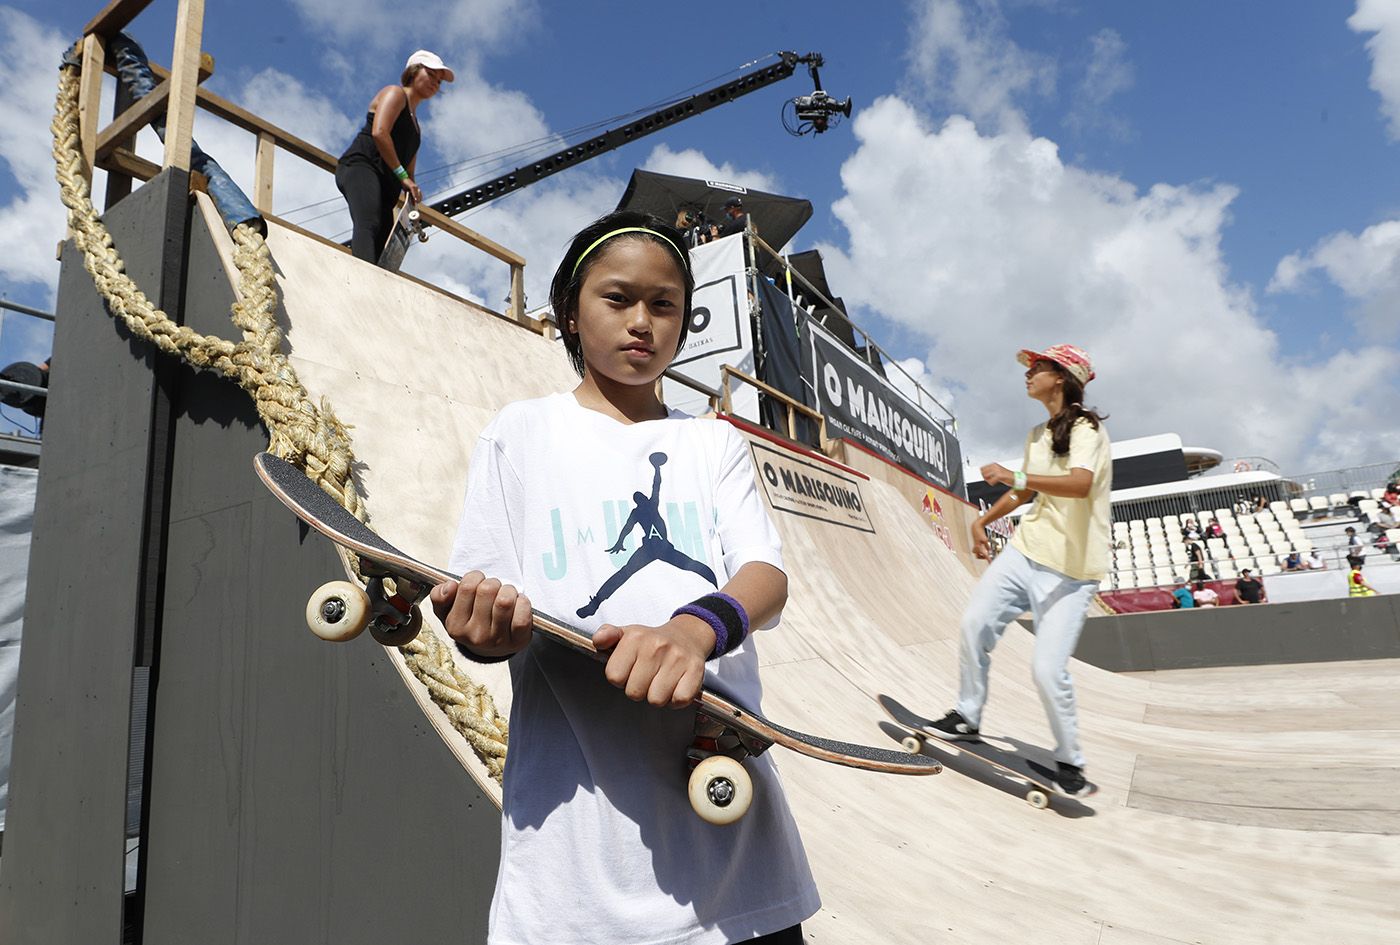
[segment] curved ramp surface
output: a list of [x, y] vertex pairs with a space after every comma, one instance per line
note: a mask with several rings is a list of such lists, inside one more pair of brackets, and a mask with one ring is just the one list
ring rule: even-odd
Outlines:
[[[777, 758], [822, 891], [824, 907], [805, 927], [812, 941], [888, 943], [1046, 941], [1064, 945], [1309, 942], [1378, 943], [1400, 941], [1400, 810], [1393, 790], [1400, 768], [1400, 710], [1393, 663], [1301, 665], [1128, 678], [1075, 663], [1084, 745], [1099, 795], [1038, 812], [1007, 791], [951, 770], [929, 779], [859, 773], [785, 754]], [[305, 385], [353, 427], [359, 478], [376, 528], [392, 542], [429, 561], [445, 561], [458, 518], [471, 446], [480, 427], [505, 403], [571, 387], [577, 382], [556, 344], [461, 299], [374, 268], [275, 222], [268, 237], [283, 297], [290, 354]], [[829, 467], [857, 486], [864, 523], [824, 521], [770, 494], [791, 577], [791, 598], [782, 626], [761, 640], [766, 712], [784, 724], [845, 740], [882, 743], [881, 713], [873, 697], [883, 691], [927, 715], [950, 706], [956, 685], [958, 620], [976, 574], [965, 547], [967, 509], [884, 463], [850, 449], [845, 472], [749, 433], [760, 463], [775, 458]], [[996, 654], [985, 729], [1048, 756], [1049, 732], [1030, 675], [1031, 635], [1013, 624]], [[405, 671], [405, 686], [473, 776], [488, 784], [483, 769]], [[468, 666], [489, 682], [504, 711], [510, 697], [504, 668]], [[205, 202], [206, 218], [216, 240], [224, 239]], [[433, 807], [450, 809], [452, 798], [424, 798]], [[308, 591], [327, 576], [307, 575]]]

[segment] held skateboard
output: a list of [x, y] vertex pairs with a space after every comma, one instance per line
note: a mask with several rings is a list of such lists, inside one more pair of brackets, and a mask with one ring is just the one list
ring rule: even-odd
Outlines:
[[[399, 551], [327, 495], [295, 466], [270, 454], [261, 452], [254, 458], [255, 471], [271, 492], [306, 524], [358, 558], [362, 574], [368, 579], [368, 590], [346, 580], [326, 583], [311, 596], [306, 609], [307, 624], [319, 637], [335, 641], [350, 640], [368, 627], [376, 640], [385, 646], [402, 646], [414, 639], [422, 626], [421, 603], [435, 585], [458, 577], [423, 563]], [[686, 755], [693, 767], [688, 786], [691, 806], [706, 822], [730, 824], [744, 815], [752, 799], [752, 781], [740, 761], [744, 756], [756, 756], [776, 745], [819, 760], [855, 768], [894, 774], [925, 775], [938, 773], [942, 767], [933, 757], [911, 756], [894, 750], [846, 743], [790, 730], [707, 689], [696, 699], [696, 738]], [[607, 658], [595, 649], [589, 634], [535, 610], [534, 633], [600, 663]], [[393, 582], [392, 591], [384, 585], [385, 578]]]
[[[877, 698], [878, 703], [893, 722], [906, 733], [900, 742], [910, 754], [921, 754], [926, 744], [951, 759], [970, 758], [984, 762], [998, 775], [1023, 787], [1025, 800], [1034, 808], [1043, 809], [1049, 806], [1051, 795], [1059, 793], [1052, 784], [1053, 772], [1013, 751], [1004, 751], [982, 740], [951, 740], [933, 728], [933, 721], [918, 715], [891, 697], [881, 694]], [[1091, 785], [1089, 791], [1080, 797], [1087, 797], [1098, 790]]]
[[407, 197], [396, 215], [394, 225], [378, 260], [378, 266], [393, 272], [398, 272], [408, 249], [415, 237], [420, 242], [426, 242], [428, 238], [420, 219], [420, 213], [415, 202], [411, 197]]

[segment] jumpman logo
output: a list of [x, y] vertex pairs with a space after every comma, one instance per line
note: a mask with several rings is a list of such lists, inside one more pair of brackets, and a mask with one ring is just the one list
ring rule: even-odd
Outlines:
[[710, 568], [682, 553], [669, 541], [664, 520], [660, 512], [661, 466], [669, 459], [665, 453], [655, 451], [649, 458], [655, 473], [650, 496], [635, 491], [633, 496], [634, 508], [621, 529], [614, 545], [606, 551], [609, 555], [623, 551], [624, 541], [634, 527], [640, 527], [642, 534], [641, 544], [622, 568], [609, 578], [585, 606], [575, 611], [580, 618], [592, 616], [604, 602], [635, 574], [652, 561], [662, 561], [704, 577], [714, 586], [718, 586], [714, 573]]

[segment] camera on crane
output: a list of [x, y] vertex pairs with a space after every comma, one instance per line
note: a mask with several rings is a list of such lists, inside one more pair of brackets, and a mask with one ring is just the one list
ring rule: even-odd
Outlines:
[[851, 116], [852, 104], [849, 96], [842, 102], [819, 88], [810, 95], [798, 96], [793, 101], [796, 117], [800, 123], [810, 123], [813, 131], [820, 133], [827, 130], [833, 117], [847, 117]]

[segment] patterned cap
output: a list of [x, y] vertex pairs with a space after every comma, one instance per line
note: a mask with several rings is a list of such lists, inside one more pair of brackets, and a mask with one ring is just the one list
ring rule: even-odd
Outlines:
[[1068, 344], [1057, 344], [1039, 352], [1029, 349], [1022, 349], [1017, 356], [1017, 360], [1023, 365], [1029, 367], [1035, 360], [1049, 360], [1063, 367], [1082, 385], [1094, 379], [1095, 375], [1089, 355], [1078, 347]]

